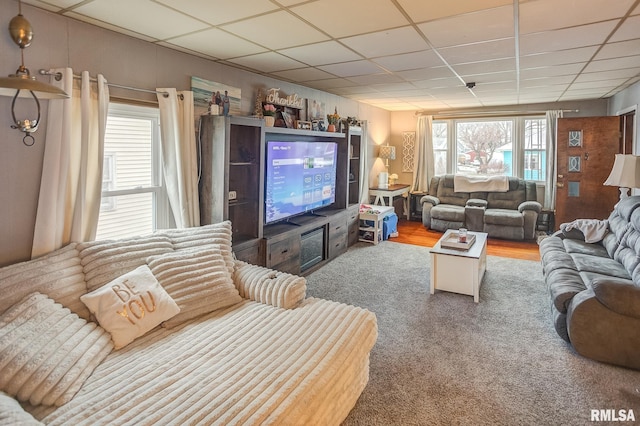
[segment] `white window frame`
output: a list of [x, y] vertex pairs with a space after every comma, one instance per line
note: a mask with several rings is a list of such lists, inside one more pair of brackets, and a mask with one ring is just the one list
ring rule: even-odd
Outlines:
[[[451, 174], [455, 173], [457, 166], [457, 145], [456, 124], [460, 122], [481, 121], [513, 121], [512, 130], [512, 150], [512, 171], [511, 175], [515, 177], [524, 178], [524, 162], [525, 142], [524, 138], [525, 126], [525, 120], [533, 120], [544, 119], [543, 115], [527, 115], [525, 116], [497, 116], [488, 118], [486, 117], [475, 117], [448, 119], [434, 119], [434, 123], [447, 122], [447, 128], [448, 150], [447, 173]], [[544, 184], [544, 181], [530, 180], [539, 184]]]
[[152, 123], [152, 141], [151, 145], [152, 157], [152, 177], [153, 181], [151, 185], [119, 190], [102, 191], [102, 197], [113, 197], [148, 193], [152, 193], [153, 205], [153, 231], [172, 227], [172, 217], [170, 210], [162, 168], [161, 145], [159, 121], [159, 107], [133, 105], [129, 104], [113, 102], [109, 104], [108, 116], [130, 118], [149, 119]]

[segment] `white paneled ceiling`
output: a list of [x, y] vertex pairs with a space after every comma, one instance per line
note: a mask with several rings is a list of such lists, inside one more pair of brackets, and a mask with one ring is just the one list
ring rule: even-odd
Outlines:
[[[325, 91], [390, 110], [439, 109], [508, 105], [581, 99], [607, 98], [640, 80], [640, 0], [233, 0], [24, 0], [29, 4], [63, 15], [232, 66]], [[466, 83], [475, 83], [474, 89], [466, 89]]]

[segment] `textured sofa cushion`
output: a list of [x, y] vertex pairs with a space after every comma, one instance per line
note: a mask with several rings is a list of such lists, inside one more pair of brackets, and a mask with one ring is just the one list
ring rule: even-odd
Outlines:
[[506, 226], [523, 227], [524, 223], [524, 217], [521, 213], [516, 210], [500, 209], [496, 209], [490, 208], [485, 211], [484, 220], [485, 224], [499, 225]]
[[87, 291], [92, 291], [108, 283], [126, 273], [146, 264], [146, 260], [149, 256], [167, 253], [173, 251], [173, 246], [171, 241], [167, 236], [160, 234], [126, 238], [118, 240], [106, 240], [82, 243], [78, 244], [79, 254], [86, 278]]
[[85, 278], [76, 247], [77, 243], [72, 243], [64, 247], [36, 259], [8, 266], [0, 269], [0, 281], [2, 285], [2, 293], [0, 299], [0, 313], [4, 311], [33, 292], [39, 292], [47, 295], [83, 318], [90, 319], [90, 314], [86, 307], [80, 300], [80, 296], [87, 292]]
[[234, 281], [239, 290], [242, 297], [281, 308], [290, 309], [295, 307], [304, 300], [306, 292], [306, 278], [273, 270], [239, 261], [236, 261], [236, 267], [234, 275]]
[[116, 349], [120, 349], [163, 322], [178, 314], [180, 310], [178, 306], [158, 282], [147, 265], [143, 265], [103, 286], [81, 297], [82, 301], [96, 317], [101, 326], [111, 334]]
[[32, 293], [4, 313], [0, 318], [0, 389], [21, 401], [27, 401], [34, 405], [62, 405], [70, 401], [88, 377], [113, 348], [109, 334], [94, 323], [88, 323], [66, 308], [41, 293]]
[[204, 248], [209, 247], [213, 244], [219, 245], [223, 257], [229, 274], [233, 274], [234, 266], [234, 258], [232, 246], [232, 227], [230, 221], [224, 221], [219, 223], [192, 228], [165, 230], [164, 234], [169, 237], [172, 243], [174, 250], [180, 250], [196, 248]]
[[7, 426], [39, 426], [44, 424], [34, 419], [32, 415], [25, 411], [15, 399], [0, 391], [0, 425]]
[[447, 204], [440, 204], [431, 208], [431, 216], [433, 219], [437, 219], [445, 221], [456, 222], [465, 222], [465, 208], [462, 206]]
[[180, 308], [180, 313], [174, 317], [164, 322], [162, 326], [170, 328], [186, 320], [241, 302], [242, 298], [233, 283], [231, 275], [227, 269], [220, 245], [212, 243], [211, 247], [203, 249], [198, 247], [150, 257], [147, 261], [153, 274], [164, 288], [175, 301]]

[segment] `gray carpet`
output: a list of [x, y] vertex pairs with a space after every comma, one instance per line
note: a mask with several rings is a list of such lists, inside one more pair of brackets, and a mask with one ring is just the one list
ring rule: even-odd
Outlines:
[[351, 247], [348, 252], [308, 276], [308, 295], [365, 307], [377, 314], [379, 338], [371, 354], [370, 381], [344, 425], [581, 425], [589, 423], [592, 409], [632, 409], [640, 424], [640, 372], [595, 362], [579, 356], [556, 334], [551, 321], [549, 303], [539, 263], [489, 256], [479, 304], [470, 296], [441, 292], [429, 295], [429, 249], [387, 241], [375, 246], [361, 242]]

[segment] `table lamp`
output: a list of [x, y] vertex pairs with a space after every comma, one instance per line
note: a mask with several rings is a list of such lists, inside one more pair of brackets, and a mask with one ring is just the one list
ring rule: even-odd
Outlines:
[[395, 160], [396, 157], [395, 148], [394, 146], [384, 145], [386, 146], [380, 146], [379, 153], [379, 158], [385, 160], [385, 171], [380, 173], [378, 176], [378, 187], [382, 189], [388, 188], [388, 176], [389, 160]]
[[620, 194], [620, 199], [628, 197], [628, 192], [629, 188], [636, 188], [640, 187], [640, 157], [638, 156], [627, 154], [616, 154], [614, 164], [610, 174], [604, 183], [604, 185], [611, 186], [619, 186]]

